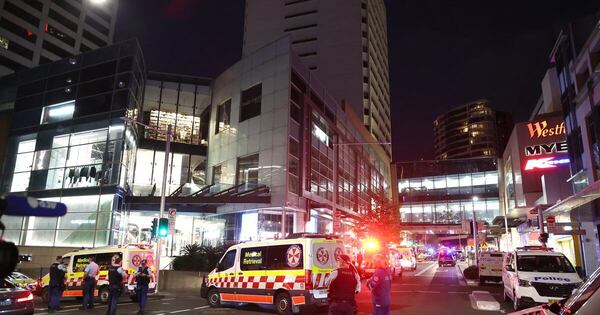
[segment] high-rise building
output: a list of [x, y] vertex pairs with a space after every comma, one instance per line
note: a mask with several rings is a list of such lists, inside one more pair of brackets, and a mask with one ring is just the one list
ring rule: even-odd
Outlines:
[[[311, 72], [319, 77], [324, 85], [338, 101], [345, 100], [362, 119], [363, 123], [378, 142], [391, 142], [391, 136], [387, 30], [386, 21], [386, 9], [383, 0], [330, 0], [326, 1], [310, 0], [253, 0], [246, 3], [243, 54], [246, 55], [285, 35], [291, 36], [293, 49]], [[385, 146], [386, 150], [390, 156], [390, 146]]]
[[25, 0], [21, 1], [13, 0], [0, 0], [0, 76], [71, 56], [111, 44], [113, 40], [118, 0]]
[[487, 100], [477, 100], [456, 108], [444, 114], [437, 117], [433, 124], [434, 128], [434, 137], [435, 159], [450, 159], [495, 156], [499, 156], [502, 152], [505, 146], [513, 126], [511, 114], [509, 113], [497, 111], [492, 108]]

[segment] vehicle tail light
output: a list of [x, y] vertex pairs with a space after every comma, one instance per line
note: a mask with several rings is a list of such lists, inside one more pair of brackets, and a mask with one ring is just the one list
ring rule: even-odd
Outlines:
[[29, 293], [24, 297], [18, 298], [17, 301], [19, 303], [30, 301], [34, 300], [32, 299], [34, 298], [32, 293], [31, 292], [27, 292]]
[[305, 270], [305, 290], [312, 290], [313, 288], [312, 275], [312, 271], [310, 270]]

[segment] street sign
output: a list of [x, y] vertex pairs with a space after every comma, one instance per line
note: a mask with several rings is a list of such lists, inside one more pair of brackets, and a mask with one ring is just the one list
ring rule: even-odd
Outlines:
[[176, 209], [174, 208], [169, 208], [168, 213], [168, 219], [169, 225], [168, 223], [169, 229], [169, 235], [171, 235], [175, 234], [176, 213]]
[[548, 229], [549, 228], [551, 228], [555, 226], [555, 217], [553, 216], [548, 216], [546, 219]]

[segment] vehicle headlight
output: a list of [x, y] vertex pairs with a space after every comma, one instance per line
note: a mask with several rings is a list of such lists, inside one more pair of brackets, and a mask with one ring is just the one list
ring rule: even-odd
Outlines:
[[526, 280], [523, 280], [519, 279], [518, 282], [519, 286], [525, 287], [529, 287], [531, 286], [531, 282]]

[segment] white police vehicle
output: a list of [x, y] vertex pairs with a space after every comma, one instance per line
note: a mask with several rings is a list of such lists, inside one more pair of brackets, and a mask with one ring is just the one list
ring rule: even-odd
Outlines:
[[512, 300], [514, 309], [518, 310], [528, 305], [535, 305], [543, 303], [552, 303], [567, 298], [582, 282], [575, 269], [563, 254], [539, 247], [524, 247], [516, 250], [516, 251], [505, 254], [502, 271], [502, 277], [504, 289], [504, 297], [505, 301]]

